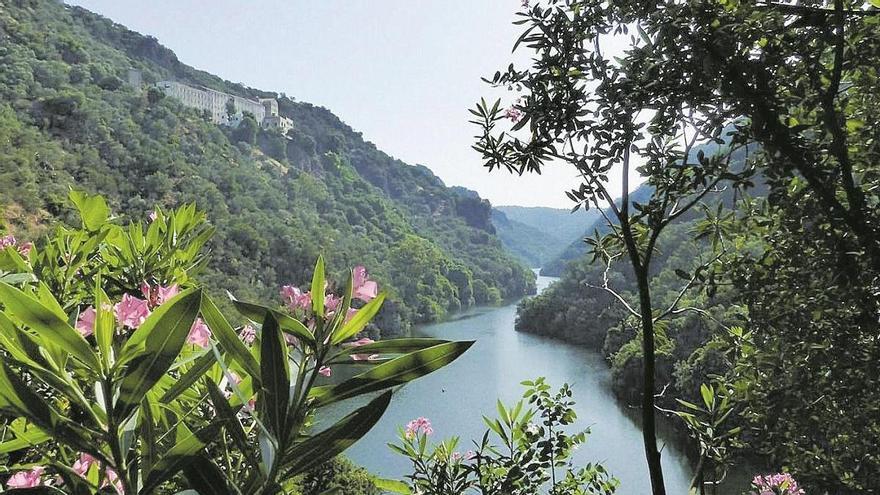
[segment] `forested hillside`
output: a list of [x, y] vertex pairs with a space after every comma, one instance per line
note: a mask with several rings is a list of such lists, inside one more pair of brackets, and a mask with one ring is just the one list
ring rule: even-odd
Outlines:
[[[583, 240], [585, 236], [590, 235], [597, 229], [601, 232], [607, 232], [607, 227], [604, 219], [595, 209], [587, 210], [592, 214], [589, 218], [591, 220], [578, 238], [568, 241], [555, 257], [552, 258], [542, 265], [541, 275], [547, 276], [558, 277], [562, 276], [567, 265], [571, 262], [576, 261], [583, 257], [587, 251], [587, 247]], [[630, 202], [646, 202], [650, 197], [653, 190], [649, 185], [641, 185], [632, 192], [630, 196]]]
[[[329, 111], [285, 96], [235, 84], [185, 65], [155, 39], [131, 31], [96, 14], [51, 0], [2, 0], [0, 12], [0, 200], [3, 228], [19, 237], [35, 239], [53, 222], [71, 218], [66, 195], [70, 186], [105, 194], [117, 215], [142, 215], [156, 207], [192, 201], [205, 210], [218, 231], [210, 246], [213, 258], [202, 278], [213, 291], [227, 290], [244, 297], [277, 295], [280, 285], [304, 283], [318, 253], [324, 253], [330, 270], [343, 270], [346, 259], [363, 263], [392, 295], [380, 326], [393, 333], [411, 322], [433, 320], [461, 307], [523, 295], [533, 289], [532, 272], [506, 254], [491, 225], [489, 202], [453, 192], [426, 168], [406, 164], [383, 153]], [[154, 82], [168, 79], [201, 85], [243, 97], [277, 97], [281, 115], [292, 118], [295, 128], [286, 137], [245, 122], [237, 130], [213, 125], [204, 116], [149, 87]], [[123, 83], [129, 68], [141, 69], [145, 84], [141, 89]]]
[[495, 206], [492, 216], [493, 224], [503, 244], [513, 253], [533, 267], [542, 267], [558, 257], [566, 246], [582, 240], [584, 234], [599, 215], [596, 211], [580, 211], [574, 212], [570, 210], [545, 207]]

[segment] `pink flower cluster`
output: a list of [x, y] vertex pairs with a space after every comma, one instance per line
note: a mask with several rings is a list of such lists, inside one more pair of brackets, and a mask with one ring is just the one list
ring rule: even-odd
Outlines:
[[[376, 282], [369, 279], [366, 268], [362, 266], [356, 266], [352, 271], [353, 297], [367, 303], [378, 295], [378, 286]], [[312, 307], [312, 296], [310, 291], [303, 291], [299, 288], [291, 285], [286, 285], [281, 288], [280, 294], [285, 304], [293, 312], [301, 311], [308, 313]], [[342, 302], [342, 298], [329, 292], [324, 298], [324, 305], [327, 310], [327, 317], [332, 318]], [[357, 310], [349, 308], [346, 314], [346, 322], [355, 315]]]
[[10, 477], [7, 482], [7, 488], [12, 489], [37, 487], [42, 485], [42, 475], [46, 468], [38, 466], [29, 471], [21, 471], [17, 472]]
[[27, 257], [29, 253], [33, 246], [33, 244], [29, 242], [21, 244], [19, 244], [16, 238], [12, 235], [8, 235], [6, 236], [0, 237], [0, 251], [8, 247], [14, 247], [22, 256]]
[[[34, 488], [44, 485], [42, 477], [46, 467], [41, 466], [37, 466], [29, 471], [20, 471], [11, 476], [6, 484], [8, 489], [13, 489]], [[86, 453], [81, 453], [79, 458], [74, 463], [71, 470], [78, 475], [85, 478], [93, 465], [99, 464], [98, 460], [92, 456]], [[125, 491], [121, 481], [118, 477], [117, 473], [110, 467], [105, 467], [105, 480], [101, 487], [112, 486], [119, 495], [124, 495]]]
[[514, 106], [507, 109], [504, 116], [513, 123], [517, 123], [521, 120], [523, 116], [523, 112], [518, 108]]
[[[96, 465], [100, 463], [96, 458], [86, 453], [81, 453], [80, 458], [76, 461], [72, 467], [72, 471], [84, 478], [86, 477], [92, 465]], [[112, 485], [116, 492], [121, 495], [125, 495], [125, 491], [121, 481], [118, 477], [117, 473], [111, 467], [105, 467], [105, 480], [101, 488]]]
[[427, 418], [421, 417], [413, 420], [408, 423], [405, 428], [405, 436], [409, 439], [413, 438], [421, 433], [428, 436], [433, 434], [434, 431], [430, 422]]
[[[125, 293], [119, 302], [112, 307], [118, 326], [133, 330], [139, 327], [147, 318], [152, 310], [168, 301], [179, 293], [179, 287], [175, 284], [167, 287], [158, 285], [152, 286], [144, 282], [141, 286], [141, 292], [146, 299], [142, 299]], [[188, 335], [187, 342], [203, 348], [209, 347], [210, 343], [211, 331], [201, 318], [197, 318], [193, 324]], [[84, 338], [93, 335], [97, 313], [93, 306], [89, 306], [81, 312], [77, 321], [75, 327]]]
[[795, 479], [789, 473], [777, 473], [779, 474], [758, 475], [752, 480], [753, 490], [750, 495], [805, 495], [805, 491], [800, 487]]

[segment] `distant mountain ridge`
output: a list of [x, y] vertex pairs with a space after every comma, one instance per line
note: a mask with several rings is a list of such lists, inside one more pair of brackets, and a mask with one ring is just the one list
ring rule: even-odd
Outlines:
[[536, 268], [542, 267], [555, 259], [571, 244], [580, 240], [598, 215], [598, 212], [588, 211], [571, 212], [571, 210], [546, 207], [495, 206], [492, 216], [492, 221], [502, 242], [508, 250], [524, 261]]

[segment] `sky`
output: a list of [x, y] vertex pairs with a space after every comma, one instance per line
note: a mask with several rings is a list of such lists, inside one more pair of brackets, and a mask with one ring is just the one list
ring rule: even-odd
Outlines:
[[489, 173], [472, 147], [477, 127], [469, 123], [469, 109], [483, 96], [513, 98], [512, 93], [497, 92], [480, 80], [516, 59], [522, 61], [528, 54], [511, 55], [511, 48], [521, 29], [512, 25], [520, 0], [67, 0], [105, 16], [136, 31], [153, 36], [176, 53], [182, 62], [232, 81], [268, 91], [282, 92], [298, 100], [326, 107], [388, 154], [410, 163], [426, 165], [447, 184], [472, 188], [496, 205], [573, 207], [564, 192], [579, 185], [573, 169], [560, 164], [549, 167], [540, 175], [516, 176], [501, 170]]

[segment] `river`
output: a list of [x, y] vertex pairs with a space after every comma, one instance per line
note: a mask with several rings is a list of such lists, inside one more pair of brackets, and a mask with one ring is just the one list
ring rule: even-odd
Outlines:
[[[413, 335], [454, 340], [476, 340], [474, 346], [451, 365], [405, 386], [396, 394], [384, 417], [370, 432], [345, 454], [355, 462], [381, 477], [399, 479], [410, 472], [408, 460], [388, 450], [386, 443], [395, 441], [398, 427], [419, 416], [426, 416], [433, 423], [435, 439], [460, 435], [462, 451], [471, 448], [469, 439], [480, 439], [485, 429], [481, 416], [495, 417], [497, 397], [509, 405], [520, 399], [523, 389], [520, 382], [543, 375], [555, 388], [566, 382], [571, 384], [579, 418], [575, 428], [590, 428], [592, 432], [586, 443], [575, 452], [575, 466], [600, 461], [621, 483], [619, 495], [640, 495], [650, 493], [649, 479], [643, 455], [641, 431], [635, 419], [637, 412], [623, 407], [614, 397], [610, 388], [610, 372], [602, 357], [593, 352], [554, 340], [515, 331], [516, 303], [501, 307], [477, 308], [458, 314], [454, 319], [420, 327]], [[691, 472], [687, 458], [668, 437], [661, 438], [664, 472], [668, 494], [686, 494]], [[538, 287], [541, 291], [554, 279], [539, 276]]]

